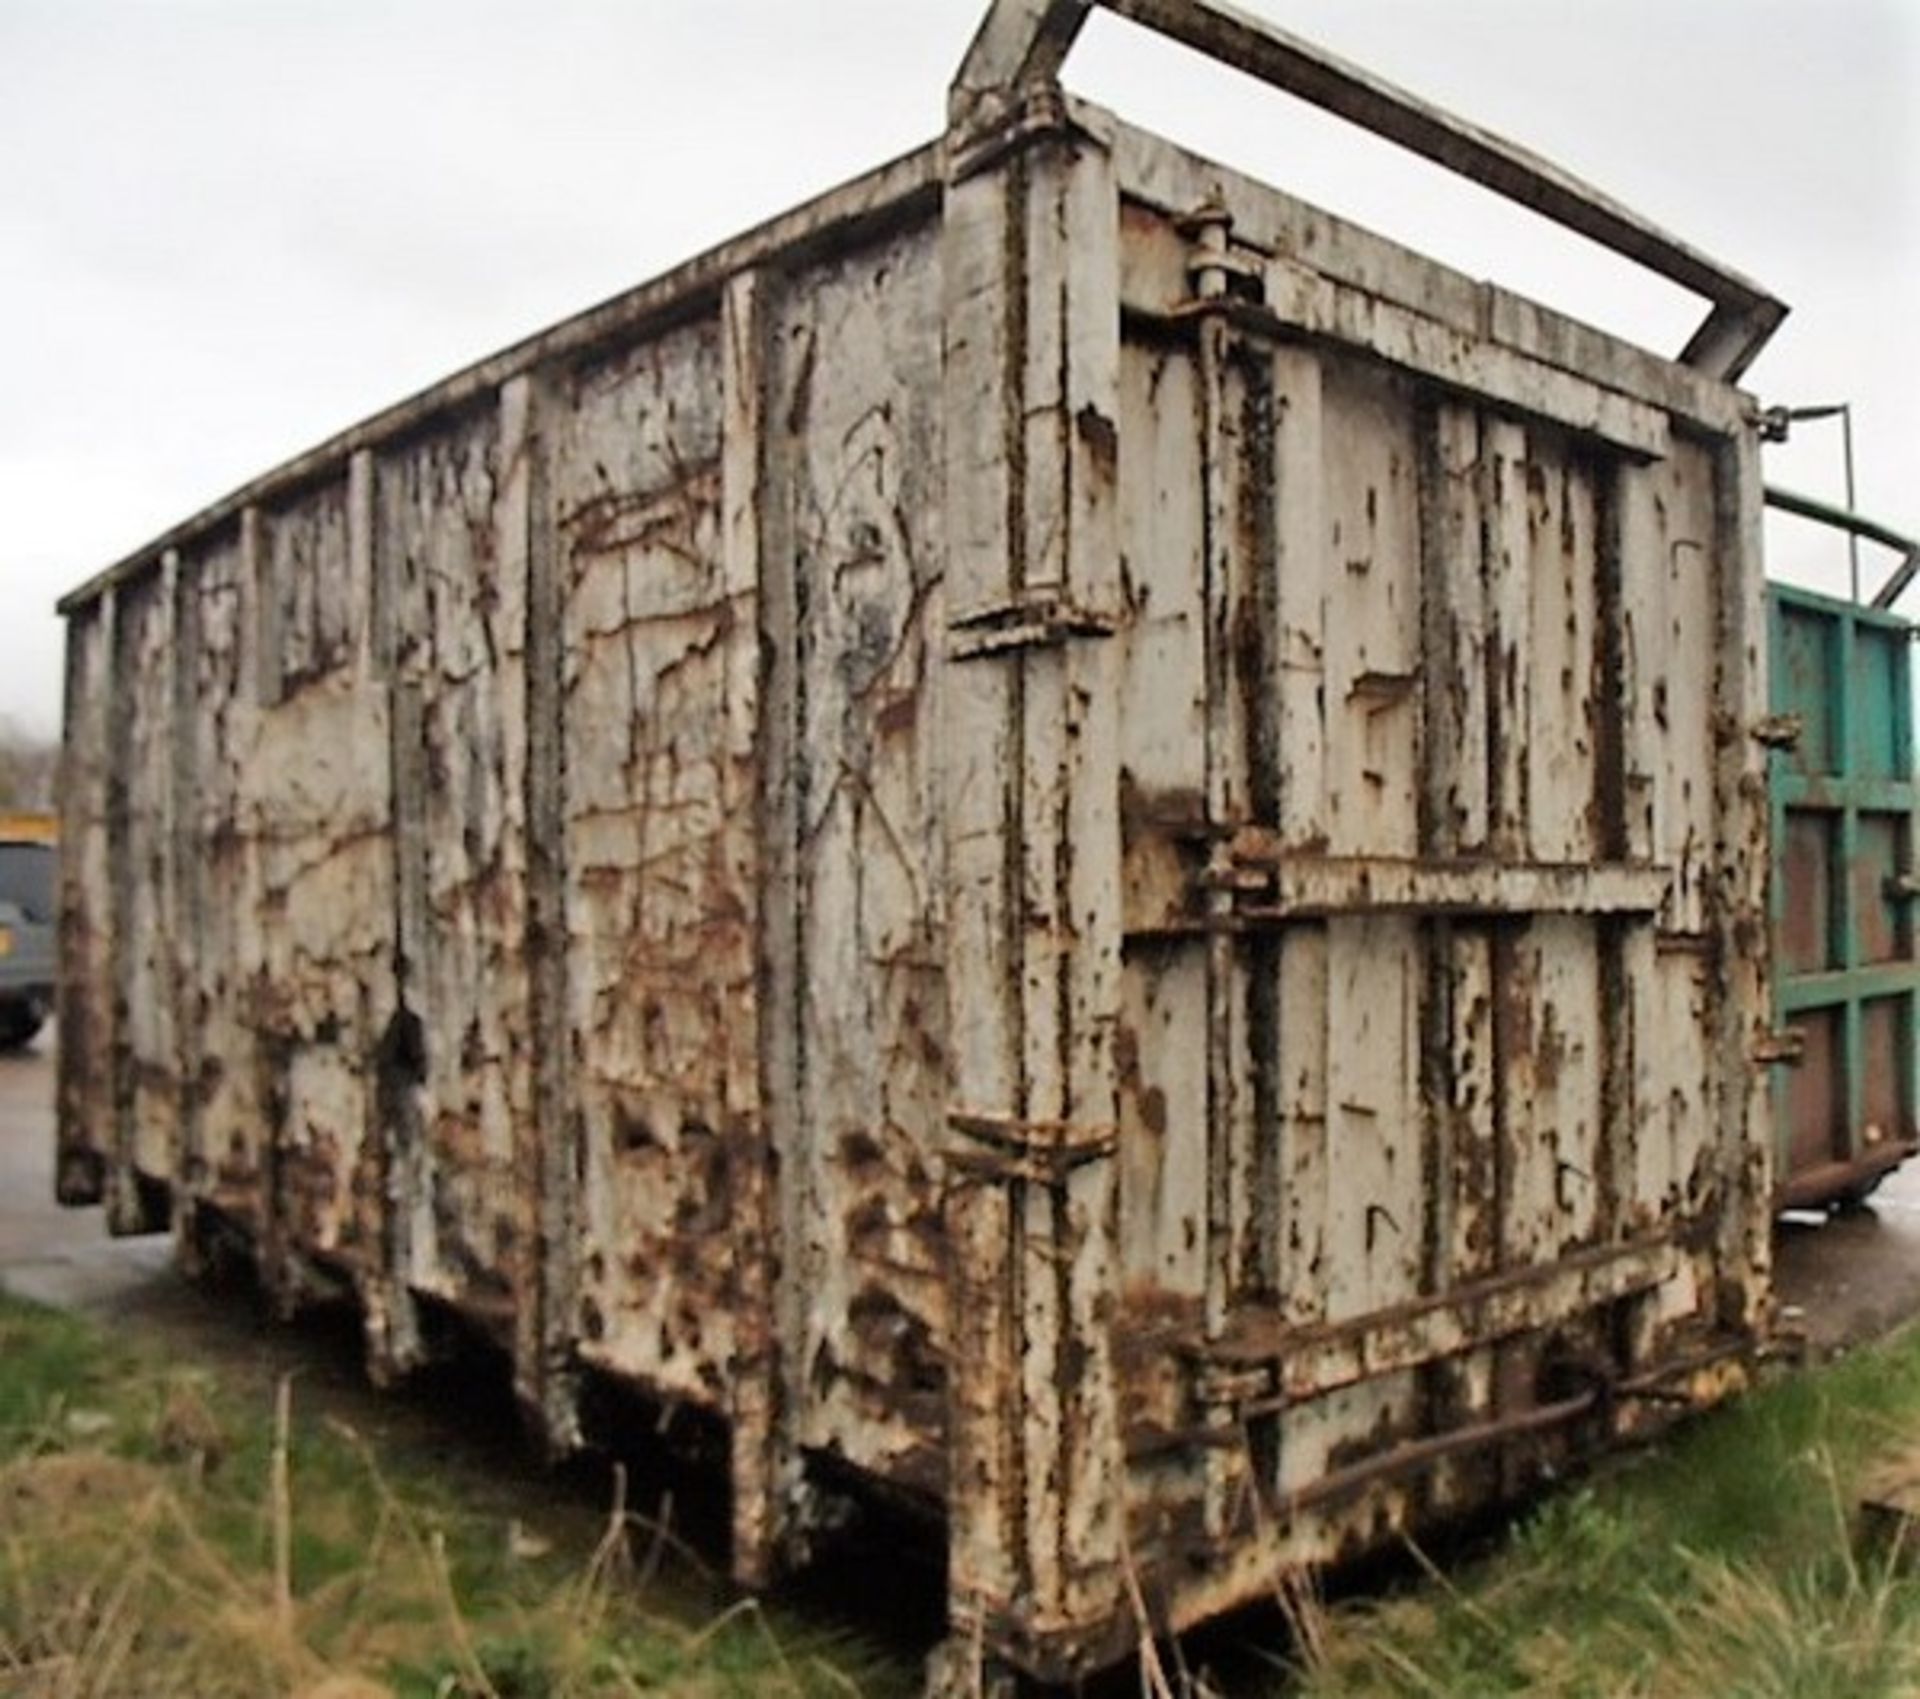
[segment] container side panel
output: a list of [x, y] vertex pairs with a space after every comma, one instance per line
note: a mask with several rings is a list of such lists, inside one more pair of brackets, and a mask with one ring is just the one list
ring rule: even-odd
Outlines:
[[1853, 770], [1862, 779], [1905, 780], [1911, 772], [1905, 730], [1911, 707], [1902, 697], [1906, 671], [1905, 656], [1911, 639], [1907, 631], [1890, 631], [1857, 621], [1854, 631], [1854, 649], [1849, 681], [1854, 697], [1851, 714], [1854, 743]]
[[1792, 1029], [1799, 1035], [1802, 1047], [1799, 1061], [1788, 1073], [1782, 1108], [1787, 1123], [1786, 1166], [1790, 1172], [1811, 1170], [1848, 1160], [1850, 1156], [1847, 1095], [1846, 1024], [1844, 1008], [1820, 1008], [1790, 1017]]
[[1671, 459], [1640, 474], [1651, 515], [1628, 533], [1629, 639], [1645, 768], [1650, 858], [1670, 875], [1669, 896], [1659, 916], [1654, 972], [1663, 984], [1656, 1000], [1659, 1042], [1650, 1044], [1649, 1098], [1656, 1130], [1636, 1193], [1665, 1200], [1667, 1219], [1696, 1217], [1717, 1198], [1709, 1088], [1714, 1013], [1723, 992], [1707, 949], [1708, 899], [1714, 844], [1713, 697], [1702, 681], [1713, 679], [1717, 581], [1713, 469], [1709, 450], [1677, 438]]
[[1909, 815], [1861, 811], [1857, 819], [1855, 851], [1850, 871], [1853, 884], [1851, 903], [1857, 935], [1855, 949], [1858, 966], [1882, 966], [1912, 958], [1908, 924], [1909, 900], [1902, 895], [1902, 883], [1910, 864], [1907, 842]]
[[[1196, 849], [1204, 842], [1205, 801], [1199, 753], [1204, 735], [1204, 557], [1200, 409], [1196, 363], [1186, 346], [1129, 340], [1123, 347], [1120, 489], [1127, 624], [1123, 639], [1129, 708], [1121, 723], [1121, 778], [1127, 904], [1131, 913], [1174, 915], [1186, 910]], [[1162, 1303], [1201, 1299], [1204, 1283], [1202, 1241], [1207, 1209], [1206, 1164], [1195, 1158], [1207, 1124], [1205, 1056], [1191, 1036], [1205, 1023], [1204, 962], [1188, 941], [1136, 937], [1129, 946], [1120, 1048], [1123, 1252], [1128, 1302], [1145, 1313]]]
[[1512, 1048], [1507, 1057], [1513, 1075], [1506, 1116], [1509, 1180], [1503, 1241], [1508, 1265], [1524, 1267], [1551, 1260], [1592, 1240], [1597, 1220], [1600, 1120], [1599, 976], [1593, 923], [1585, 920], [1539, 917], [1513, 950], [1513, 970], [1502, 989], [1513, 1014]]
[[1707, 661], [1700, 625], [1710, 617], [1710, 588], [1705, 570], [1705, 511], [1688, 481], [1707, 477], [1707, 464], [1687, 442], [1677, 439], [1670, 460], [1620, 472], [1618, 485], [1621, 661], [1624, 698], [1622, 796], [1626, 850], [1665, 871], [1669, 891], [1651, 937], [1635, 936], [1626, 963], [1626, 995], [1634, 1034], [1632, 1147], [1623, 1166], [1619, 1228], [1627, 1237], [1661, 1229], [1704, 1202], [1694, 1170], [1705, 1130], [1709, 1032], [1705, 958], [1701, 936], [1710, 758], [1695, 671]]
[[191, 817], [184, 821], [195, 865], [189, 982], [191, 1048], [183, 1063], [187, 1079], [186, 1124], [195, 1162], [185, 1177], [193, 1199], [211, 1204], [256, 1236], [265, 1225], [265, 1160], [251, 1062], [250, 999], [258, 930], [251, 911], [259, 850], [253, 818], [245, 806], [244, 776], [257, 716], [252, 667], [254, 624], [250, 618], [253, 590], [241, 538], [233, 534], [182, 560], [180, 597], [193, 600], [199, 640], [190, 657], [191, 703], [179, 732], [192, 742], [196, 784]]
[[115, 760], [114, 899], [126, 929], [115, 938], [116, 1020], [115, 1089], [124, 1149], [134, 1170], [152, 1180], [170, 1181], [174, 1174], [179, 1104], [173, 996], [178, 970], [172, 896], [175, 865], [172, 829], [173, 612], [167, 579], [157, 575], [126, 587], [116, 601], [115, 663], [117, 728]]
[[525, 962], [525, 577], [503, 558], [496, 510], [505, 476], [498, 415], [490, 411], [404, 445], [378, 464], [373, 514], [377, 664], [390, 682], [395, 866], [388, 921], [399, 945], [396, 979], [380, 1020], [380, 1134], [388, 1143], [388, 1190], [404, 1221], [403, 1281], [458, 1308], [504, 1340], [525, 1285], [526, 1190], [515, 1183], [516, 1124], [531, 1115]]
[[1713, 569], [1716, 594], [1713, 736], [1715, 799], [1713, 932], [1717, 986], [1714, 1148], [1716, 1245], [1710, 1316], [1727, 1334], [1753, 1339], [1769, 1325], [1771, 1260], [1771, 1211], [1774, 1164], [1768, 1072], [1754, 1055], [1771, 1022], [1772, 983], [1768, 912], [1770, 842], [1767, 752], [1751, 733], [1769, 710], [1767, 589], [1762, 572], [1763, 487], [1758, 433], [1747, 429], [1716, 442], [1710, 456], [1714, 508]]
[[1648, 592], [1636, 638], [1645, 640], [1651, 665], [1644, 669], [1640, 687], [1654, 726], [1652, 855], [1657, 864], [1672, 871], [1671, 893], [1660, 924], [1669, 933], [1696, 937], [1704, 933], [1709, 870], [1713, 848], [1712, 694], [1699, 683], [1713, 678], [1716, 582], [1713, 481], [1710, 451], [1682, 440], [1668, 462], [1654, 472], [1658, 527], [1649, 541], [1652, 558], [1639, 561], [1634, 577]]
[[1784, 906], [1776, 935], [1777, 965], [1783, 973], [1801, 975], [1838, 969], [1845, 965], [1837, 910], [1839, 845], [1838, 821], [1831, 811], [1793, 808], [1785, 811], [1784, 843], [1779, 847], [1792, 900]]
[[65, 709], [60, 784], [60, 950], [58, 1080], [58, 1186], [63, 1202], [90, 1203], [101, 1200], [107, 1161], [114, 1149], [112, 944], [108, 841], [109, 722], [111, 717], [113, 600], [110, 596], [70, 619], [67, 631]]
[[1594, 820], [1596, 737], [1600, 724], [1596, 693], [1596, 495], [1591, 466], [1582, 465], [1559, 435], [1535, 428], [1530, 434], [1523, 471], [1526, 553], [1517, 565], [1530, 589], [1527, 721], [1508, 730], [1524, 742], [1531, 853], [1538, 862], [1578, 863], [1601, 858]]
[[1912, 1049], [1914, 1010], [1912, 994], [1868, 999], [1862, 1005], [1861, 1145], [1868, 1149], [1884, 1140], [1909, 1138], [1914, 1125]]
[[[1273, 707], [1279, 767], [1273, 817], [1280, 846], [1299, 853], [1323, 853], [1330, 842], [1329, 724], [1339, 711], [1329, 693], [1329, 627], [1344, 621], [1344, 563], [1333, 546], [1326, 511], [1323, 360], [1316, 351], [1284, 347], [1274, 351], [1276, 394], [1271, 497], [1277, 536]], [[1326, 1319], [1330, 1211], [1340, 1177], [1333, 1149], [1329, 1097], [1330, 927], [1323, 921], [1287, 929], [1278, 939], [1277, 996], [1272, 1015], [1276, 1098], [1277, 1256], [1275, 1301], [1280, 1314], [1295, 1324]]]
[[578, 1324], [583, 1356], [670, 1393], [723, 1409], [736, 1306], [729, 1239], [736, 1160], [728, 1084], [728, 1009], [754, 978], [753, 891], [742, 886], [738, 840], [754, 831], [753, 786], [728, 738], [728, 679], [736, 647], [757, 643], [754, 609], [728, 588], [721, 548], [722, 373], [718, 324], [705, 320], [578, 367], [557, 385], [551, 476], [564, 608], [565, 865], [568, 956], [585, 1217]]
[[[1412, 858], [1422, 850], [1424, 709], [1422, 640], [1426, 430], [1419, 393], [1403, 380], [1362, 360], [1328, 358], [1319, 370], [1317, 498], [1325, 606], [1320, 636], [1325, 711], [1324, 790], [1325, 851], [1336, 856]], [[1294, 1294], [1290, 1307], [1326, 1322], [1350, 1320], [1413, 1298], [1421, 1286], [1425, 1218], [1420, 994], [1424, 972], [1420, 930], [1410, 917], [1331, 916], [1317, 935], [1283, 934], [1283, 974], [1313, 984], [1324, 948], [1323, 1010], [1279, 1039], [1282, 1078], [1308, 1076], [1324, 1066], [1320, 1123], [1307, 1122], [1308, 1146], [1323, 1138], [1325, 1182], [1283, 1192], [1284, 1240], [1319, 1248], [1305, 1274], [1312, 1294]], [[1387, 1376], [1304, 1404], [1289, 1416], [1263, 1469], [1278, 1468], [1262, 1491], [1313, 1479], [1337, 1460], [1380, 1448], [1414, 1421], [1411, 1377]]]
[[[1130, 1458], [1128, 1540], [1135, 1553], [1172, 1549], [1192, 1538], [1205, 1481], [1192, 1456], [1164, 1442], [1190, 1420], [1188, 1378], [1177, 1346], [1203, 1329], [1209, 1258], [1208, 1070], [1206, 952], [1194, 935], [1196, 875], [1207, 854], [1206, 735], [1207, 567], [1206, 436], [1202, 378], [1190, 338], [1133, 334], [1122, 342], [1120, 372], [1119, 492], [1123, 608], [1119, 781], [1127, 935], [1117, 1038], [1121, 1315], [1115, 1347]], [[1184, 282], [1185, 246], [1158, 221], [1129, 208], [1123, 218], [1123, 249], [1134, 267], [1158, 264]]]
[[791, 276], [774, 315], [768, 492], [792, 541], [797, 743], [791, 770], [796, 840], [798, 1163], [782, 1180], [802, 1194], [798, 1276], [809, 1296], [802, 1337], [788, 1342], [809, 1388], [797, 1440], [933, 1496], [945, 1492], [945, 1260], [933, 1155], [946, 1107], [946, 1021], [936, 757], [938, 722], [929, 674], [943, 561], [938, 232], [924, 228]]
[[1337, 613], [1326, 624], [1327, 755], [1329, 848], [1333, 854], [1409, 857], [1419, 853], [1421, 564], [1419, 477], [1421, 447], [1412, 392], [1398, 380], [1360, 361], [1329, 362], [1321, 386], [1322, 516], [1330, 562], [1327, 598]]
[[[1509, 594], [1527, 638], [1513, 656], [1526, 673], [1513, 716], [1500, 726], [1501, 736], [1516, 740], [1527, 853], [1535, 862], [1582, 866], [1605, 858], [1598, 809], [1598, 748], [1608, 707], [1601, 698], [1597, 625], [1601, 563], [1598, 543], [1599, 467], [1559, 433], [1534, 426], [1525, 435], [1524, 458], [1500, 486], [1495, 526], [1516, 545], [1501, 567], [1521, 580]], [[1502, 1241], [1506, 1265], [1527, 1267], [1587, 1243], [1595, 1232], [1602, 1182], [1600, 1085], [1605, 1039], [1600, 1027], [1599, 962], [1595, 924], [1591, 920], [1542, 916], [1510, 943], [1509, 972], [1499, 986], [1504, 1022], [1506, 1186]]]
[[1329, 925], [1329, 1158], [1339, 1183], [1330, 1191], [1324, 1234], [1325, 1319], [1340, 1322], [1413, 1297], [1419, 1281], [1421, 1180], [1417, 1134], [1420, 1123], [1417, 941], [1413, 922], [1393, 917], [1336, 920]]
[[259, 515], [257, 547], [261, 710], [241, 768], [242, 809], [258, 848], [259, 901], [248, 913], [259, 930], [249, 1013], [256, 1058], [256, 1108], [271, 1146], [267, 1266], [269, 1282], [289, 1280], [301, 1258], [316, 1258], [357, 1278], [380, 1261], [359, 1202], [378, 1158], [366, 1135], [376, 1121], [375, 1071], [388, 983], [393, 914], [388, 704], [361, 664], [369, 609], [355, 594], [347, 481], [317, 487], [290, 507]]

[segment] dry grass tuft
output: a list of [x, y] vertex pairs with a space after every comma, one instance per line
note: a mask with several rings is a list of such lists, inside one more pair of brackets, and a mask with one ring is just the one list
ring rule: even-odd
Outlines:
[[1859, 1483], [1875, 1456], [1920, 1434], [1920, 1330], [1913, 1330], [1831, 1369], [1792, 1375], [1682, 1431], [1658, 1451], [1620, 1462], [1586, 1485], [1543, 1503], [1498, 1552], [1443, 1574], [1421, 1557], [1426, 1584], [1384, 1599], [1338, 1606], [1301, 1632], [1299, 1699], [1416, 1695], [1429, 1699], [1692, 1699], [1911, 1699], [1920, 1692], [1920, 1578], [1899, 1539], [1862, 1542], [1853, 1512]]
[[[583, 1553], [505, 1513], [476, 1509], [426, 1475], [399, 1491], [379, 1450], [339, 1423], [304, 1421], [285, 1381], [269, 1401], [239, 1400], [213, 1383], [146, 1366], [60, 1319], [0, 1301], [0, 1348], [21, 1371], [0, 1400], [0, 1697], [21, 1699], [632, 1699], [633, 1694], [791, 1699], [909, 1692], [898, 1670], [855, 1648], [772, 1621], [757, 1604], [697, 1607], [692, 1585], [653, 1586], [678, 1549], [668, 1528], [630, 1513], [619, 1484], [597, 1545]], [[78, 1428], [66, 1419], [78, 1407], [90, 1414]]]

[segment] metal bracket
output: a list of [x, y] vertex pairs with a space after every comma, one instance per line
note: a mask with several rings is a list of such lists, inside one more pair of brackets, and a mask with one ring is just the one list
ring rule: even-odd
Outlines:
[[1080, 607], [1056, 590], [1031, 590], [1005, 602], [967, 611], [949, 618], [948, 659], [958, 662], [995, 657], [1027, 649], [1057, 647], [1073, 639], [1111, 637], [1120, 627], [1115, 616]]
[[1201, 1357], [1193, 1368], [1192, 1392], [1196, 1404], [1205, 1411], [1234, 1414], [1249, 1406], [1266, 1405], [1275, 1398], [1278, 1388], [1273, 1365], [1222, 1364]]
[[994, 1182], [1028, 1181], [1056, 1186], [1064, 1183], [1074, 1171], [1117, 1154], [1119, 1139], [1118, 1126], [1024, 1119], [1009, 1115], [950, 1109], [947, 1116], [949, 1129], [980, 1146], [977, 1150], [948, 1151], [947, 1164], [962, 1173]]
[[1911, 871], [1891, 875], [1885, 880], [1883, 887], [1885, 896], [1891, 901], [1910, 901], [1920, 897], [1920, 874]]
[[1199, 893], [1226, 891], [1242, 901], [1224, 918], [1230, 930], [1357, 912], [1472, 915], [1606, 915], [1645, 919], [1659, 912], [1673, 880], [1669, 869], [1632, 863], [1544, 864], [1491, 861], [1335, 857], [1291, 847], [1268, 828], [1248, 826], [1220, 835], [1192, 879]]
[[1782, 750], [1796, 749], [1804, 737], [1805, 723], [1803, 715], [1791, 713], [1768, 715], [1750, 726], [1750, 734], [1754, 741], [1768, 748]]
[[1044, 140], [1071, 138], [1082, 144], [1105, 142], [1076, 123], [1064, 92], [1057, 86], [1031, 85], [995, 104], [991, 112], [976, 113], [970, 125], [953, 129], [947, 141], [944, 174], [949, 185], [961, 183], [990, 169], [1009, 156]]
[[1217, 310], [1232, 301], [1263, 301], [1265, 292], [1265, 264], [1259, 259], [1233, 250], [1231, 242], [1233, 219], [1225, 205], [1211, 200], [1180, 220], [1177, 227], [1194, 245], [1187, 262], [1187, 273], [1194, 290], [1194, 299], [1183, 309], [1187, 314]]
[[1754, 1064], [1762, 1066], [1781, 1065], [1798, 1065], [1804, 1058], [1806, 1044], [1805, 1033], [1798, 1028], [1783, 1028], [1765, 1034], [1752, 1045], [1750, 1056]]
[[1419, 678], [1411, 673], [1372, 670], [1360, 674], [1351, 682], [1347, 700], [1359, 705], [1369, 716], [1398, 708], [1412, 699], [1419, 685]]

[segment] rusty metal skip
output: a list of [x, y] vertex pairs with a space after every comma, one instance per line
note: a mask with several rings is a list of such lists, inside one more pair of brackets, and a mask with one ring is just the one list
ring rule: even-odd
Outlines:
[[1707, 319], [1677, 359], [1636, 348], [1364, 232], [1068, 96], [1058, 80], [1087, 3], [997, 0], [964, 63], [941, 141], [407, 400], [200, 513], [70, 596], [59, 1135], [63, 1195], [107, 1198], [116, 1232], [170, 1226], [189, 1262], [218, 1237], [244, 1244], [286, 1307], [331, 1292], [361, 1305], [374, 1372], [404, 1374], [457, 1323], [498, 1343], [538, 1431], [562, 1448], [584, 1439], [580, 1388], [605, 1376], [727, 1424], [738, 1578], [759, 1585], [804, 1552], [831, 1494], [887, 1498], [945, 1530], [952, 1630], [933, 1685], [972, 1692], [1001, 1668], [1066, 1679], [1416, 1525], [1469, 1510], [1734, 1384], [1765, 1331], [1768, 1297], [1766, 633], [1755, 404], [1733, 386], [1784, 311], [1772, 297], [1560, 171], [1248, 16], [1190, 0], [1113, 0], [1110, 9], [1414, 149], [1704, 296]]

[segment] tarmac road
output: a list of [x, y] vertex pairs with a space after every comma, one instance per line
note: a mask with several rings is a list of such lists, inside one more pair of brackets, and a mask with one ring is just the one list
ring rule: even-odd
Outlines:
[[170, 1242], [166, 1236], [116, 1241], [108, 1238], [103, 1209], [65, 1210], [53, 1198], [54, 1115], [54, 1030], [50, 1026], [26, 1052], [0, 1052], [0, 1290], [57, 1307], [110, 1313], [130, 1294], [175, 1282], [169, 1272]]
[[[165, 1236], [115, 1242], [107, 1237], [101, 1209], [63, 1210], [52, 1200], [54, 1035], [50, 1028], [26, 1054], [0, 1054], [0, 1290], [56, 1306], [108, 1316], [143, 1316], [182, 1309], [187, 1290], [169, 1269], [170, 1243]], [[1811, 1351], [1823, 1357], [1920, 1313], [1920, 1162], [1890, 1177], [1867, 1208], [1841, 1217], [1782, 1223], [1776, 1238], [1776, 1285], [1785, 1326], [1805, 1331]]]
[[1775, 1285], [1784, 1329], [1804, 1330], [1811, 1353], [1822, 1358], [1887, 1332], [1920, 1312], [1920, 1160], [1888, 1176], [1867, 1207], [1832, 1217], [1796, 1214], [1780, 1222], [1775, 1234]]

